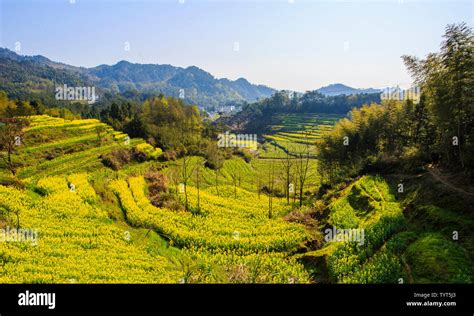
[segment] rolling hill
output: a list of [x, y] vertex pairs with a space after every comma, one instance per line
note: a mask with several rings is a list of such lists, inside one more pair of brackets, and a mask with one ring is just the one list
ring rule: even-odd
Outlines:
[[346, 95], [350, 95], [368, 93], [366, 94], [373, 93], [380, 93], [383, 91], [379, 89], [370, 88], [366, 89], [361, 89], [353, 88], [349, 86], [339, 83], [335, 83], [337, 84], [331, 84], [327, 86], [319, 88], [316, 91], [322, 94], [327, 96]]
[[7, 91], [11, 97], [17, 97], [27, 91], [41, 91], [53, 93], [55, 86], [66, 84], [70, 86], [95, 86], [99, 92], [111, 92], [122, 93], [130, 91], [162, 93], [169, 96], [184, 97], [185, 101], [207, 108], [219, 106], [231, 103], [253, 102], [260, 98], [269, 97], [275, 90], [266, 86], [252, 84], [242, 77], [234, 81], [227, 79], [218, 79], [209, 73], [195, 66], [185, 68], [168, 65], [131, 63], [127, 61], [121, 61], [113, 65], [101, 65], [91, 68], [77, 67], [53, 61], [43, 56], [23, 56], [4, 48], [0, 48], [0, 89]]
[[[149, 199], [149, 184], [146, 179], [147, 171], [161, 164], [154, 159], [128, 161], [121, 170], [116, 171], [104, 165], [103, 157], [119, 150], [128, 151], [145, 147], [144, 140], [137, 138], [128, 139], [126, 135], [95, 119], [66, 120], [45, 115], [29, 116], [30, 124], [13, 160], [20, 165], [16, 180], [0, 163], [0, 228], [19, 227], [36, 231], [36, 235], [22, 243], [0, 243], [0, 283], [273, 283], [309, 283], [311, 278], [302, 265], [292, 258], [292, 254], [303, 246], [310, 236], [307, 229], [299, 223], [287, 221], [284, 216], [292, 209], [283, 199], [275, 197], [273, 215], [268, 217], [267, 199], [250, 190], [251, 185], [237, 188], [227, 183], [237, 168], [247, 184], [253, 181], [254, 168], [239, 157], [226, 162], [219, 177], [218, 191], [214, 185], [214, 172], [207, 168], [202, 168], [203, 180], [199, 188], [193, 183], [188, 183], [187, 190], [190, 206], [194, 209], [200, 208], [199, 214], [153, 205]], [[163, 162], [162, 173], [172, 174], [181, 162]], [[171, 192], [182, 202], [185, 198], [179, 190]], [[202, 163], [201, 157], [192, 157], [192, 164]], [[98, 138], [97, 127], [103, 127], [103, 137]]]

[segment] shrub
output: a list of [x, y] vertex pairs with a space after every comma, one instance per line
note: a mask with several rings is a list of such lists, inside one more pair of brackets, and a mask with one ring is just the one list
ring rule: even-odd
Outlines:
[[271, 193], [273, 196], [278, 197], [283, 197], [285, 196], [284, 192], [280, 189], [279, 188], [275, 188], [272, 190], [265, 184], [260, 188], [260, 192], [268, 195], [269, 194]]
[[164, 193], [160, 194], [159, 199], [156, 204], [153, 204], [156, 206], [168, 209], [175, 211], [184, 211], [184, 207], [182, 203], [176, 199], [176, 196], [172, 194], [168, 193]]
[[239, 149], [236, 154], [240, 156], [244, 159], [246, 163], [250, 163], [253, 157], [251, 152], [247, 149], [243, 148], [239, 148]]
[[133, 158], [133, 160], [139, 162], [143, 162], [147, 160], [147, 158], [148, 158], [146, 153], [137, 149], [138, 148], [132, 148], [131, 150], [131, 154]]
[[145, 174], [145, 178], [148, 183], [148, 197], [151, 203], [155, 206], [159, 207], [163, 207], [175, 210], [181, 209], [180, 204], [173, 195], [168, 194], [168, 188], [169, 182], [168, 178], [165, 174], [155, 171], [149, 171]]
[[169, 181], [166, 175], [165, 174], [153, 171], [150, 171], [145, 174], [145, 178], [149, 184], [149, 189], [150, 193], [154, 192], [158, 193], [167, 192], [168, 190]]
[[8, 176], [2, 177], [4, 176], [0, 177], [0, 185], [7, 186], [11, 186], [20, 189], [24, 189], [25, 187], [24, 183], [21, 181], [13, 177]]
[[172, 150], [168, 150], [163, 153], [162, 158], [165, 161], [172, 161], [176, 160], [178, 155], [176, 151]]
[[101, 155], [100, 157], [104, 165], [111, 168], [116, 171], [120, 169], [125, 164], [130, 162], [131, 160], [131, 155], [129, 150], [123, 149], [117, 149], [110, 152], [111, 153]]
[[215, 170], [222, 168], [225, 158], [223, 155], [222, 151], [218, 149], [218, 147], [214, 144], [209, 144], [206, 150], [206, 159], [205, 166], [208, 168]]
[[52, 160], [56, 158], [57, 156], [57, 151], [55, 150], [47, 150], [49, 151], [45, 151], [44, 156], [44, 158], [48, 160]]
[[133, 148], [133, 154], [137, 161], [144, 161], [148, 159], [157, 159], [161, 156], [163, 152], [160, 148], [156, 148], [151, 145], [147, 143], [142, 143]]

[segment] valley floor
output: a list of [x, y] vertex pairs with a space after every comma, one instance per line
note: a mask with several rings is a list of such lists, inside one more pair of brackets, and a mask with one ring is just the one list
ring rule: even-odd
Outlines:
[[[132, 148], [145, 143], [140, 139], [126, 140], [127, 135], [117, 132], [105, 125], [107, 133], [104, 139], [97, 139], [94, 128], [103, 124], [96, 120], [67, 121], [46, 116], [35, 116], [15, 157], [22, 165], [14, 179], [4, 167], [0, 176], [0, 228], [5, 239], [16, 228], [37, 233], [35, 239], [0, 242], [0, 283], [308, 283], [313, 282], [364, 283], [472, 283], [474, 279], [474, 221], [472, 213], [474, 202], [470, 189], [452, 182], [433, 168], [417, 175], [365, 175], [313, 200], [319, 181], [316, 171], [317, 161], [312, 159], [305, 195], [309, 200], [298, 211], [298, 199], [273, 196], [271, 213], [268, 194], [256, 190], [267, 178], [271, 168], [281, 171], [283, 160], [277, 156], [267, 156], [247, 162], [237, 157], [227, 160], [219, 173], [203, 167], [198, 191], [195, 179], [190, 179], [186, 189], [190, 211], [177, 211], [153, 205], [148, 197], [148, 184], [143, 175], [152, 167], [160, 165], [161, 171], [172, 180], [182, 160], [159, 163], [152, 159], [141, 163], [132, 162], [115, 171], [103, 165], [100, 156], [119, 148]], [[325, 232], [334, 228], [364, 232], [362, 242], [341, 242], [325, 240]], [[184, 204], [185, 197], [177, 181], [170, 183], [170, 190]], [[284, 193], [285, 182], [276, 176], [275, 186]], [[202, 163], [202, 158], [192, 157], [191, 164]], [[398, 191], [400, 182], [405, 186], [403, 192]]]

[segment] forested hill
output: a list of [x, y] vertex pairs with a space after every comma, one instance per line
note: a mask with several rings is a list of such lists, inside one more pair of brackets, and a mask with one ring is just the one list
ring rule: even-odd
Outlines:
[[351, 95], [369, 93], [380, 93], [384, 90], [380, 89], [369, 88], [367, 89], [356, 89], [340, 83], [335, 83], [337, 84], [331, 84], [327, 86], [317, 89], [317, 93], [318, 92], [327, 96], [346, 95]]
[[253, 102], [260, 98], [269, 97], [274, 91], [273, 89], [262, 85], [255, 85], [242, 78], [234, 81], [226, 79], [217, 79], [209, 73], [195, 66], [184, 68], [169, 65], [149, 64], [136, 64], [125, 61], [121, 61], [114, 65], [102, 65], [91, 68], [76, 67], [52, 61], [43, 56], [22, 56], [4, 48], [0, 48], [0, 70], [2, 74], [0, 81], [0, 90], [6, 91], [11, 98], [21, 98], [26, 99], [31, 94], [53, 95], [55, 85], [59, 83], [74, 86], [95, 86], [103, 92], [119, 92], [160, 93], [170, 96], [183, 97], [186, 102], [209, 108], [215, 107], [230, 103]]
[[268, 127], [275, 122], [275, 118], [278, 114], [287, 113], [315, 113], [338, 114], [346, 114], [354, 108], [358, 108], [365, 104], [380, 103], [381, 99], [380, 93], [364, 93], [352, 95], [343, 95], [326, 96], [316, 90], [300, 94], [284, 91], [277, 92], [269, 98], [264, 99], [254, 103], [245, 105], [242, 111], [230, 117], [224, 117], [220, 119], [221, 122], [228, 125], [237, 130], [244, 130], [248, 132], [263, 132]]

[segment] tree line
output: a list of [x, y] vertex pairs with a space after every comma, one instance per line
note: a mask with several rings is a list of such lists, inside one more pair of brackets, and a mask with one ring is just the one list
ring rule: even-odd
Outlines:
[[244, 104], [241, 111], [231, 117], [224, 117], [219, 121], [232, 126], [236, 129], [244, 130], [248, 132], [266, 132], [265, 128], [274, 124], [279, 124], [275, 120], [277, 114], [284, 113], [322, 113], [345, 114], [354, 108], [358, 108], [365, 104], [375, 102], [380, 102], [380, 93], [368, 93], [349, 95], [326, 96], [316, 91], [309, 91], [303, 94], [296, 93], [288, 91], [278, 91], [270, 97], [254, 103]]
[[411, 100], [400, 101], [386, 100], [380, 103], [373, 103], [351, 111], [349, 117], [338, 122], [333, 131], [325, 136], [318, 142], [320, 164], [318, 168], [328, 183], [334, 183], [350, 175], [354, 175], [364, 171], [378, 170], [394, 164], [410, 169], [416, 168], [430, 162], [463, 173], [472, 178], [474, 167], [474, 43], [473, 30], [464, 23], [447, 25], [439, 53], [430, 53], [425, 60], [410, 56], [402, 56], [406, 66], [421, 90], [421, 98], [416, 104]]

